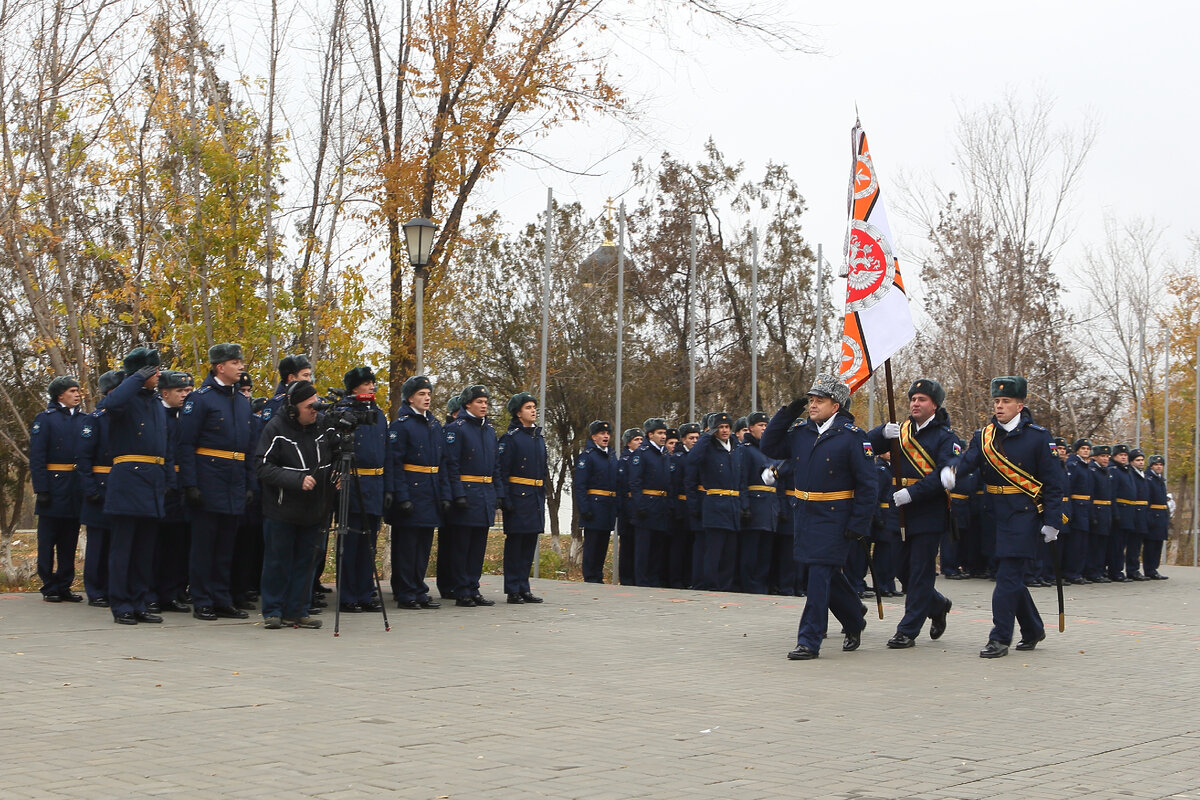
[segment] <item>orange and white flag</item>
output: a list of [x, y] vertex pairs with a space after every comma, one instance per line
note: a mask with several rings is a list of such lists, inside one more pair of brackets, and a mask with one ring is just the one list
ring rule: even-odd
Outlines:
[[849, 193], [849, 220], [846, 244], [847, 292], [841, 352], [840, 375], [853, 392], [867, 381], [873, 371], [915, 337], [915, 329], [896, 254], [896, 249], [864, 131], [857, 122], [852, 132], [853, 162]]

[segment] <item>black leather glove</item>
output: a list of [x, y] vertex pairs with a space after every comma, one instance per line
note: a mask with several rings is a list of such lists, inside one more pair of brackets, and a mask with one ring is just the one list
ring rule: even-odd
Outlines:
[[411, 500], [406, 500], [399, 503], [397, 507], [397, 512], [403, 516], [409, 516], [415, 511], [415, 507]]
[[644, 510], [640, 509], [636, 511], [635, 516], [636, 520], [643, 520], [647, 519], [648, 513]]
[[36, 495], [36, 505], [48, 505], [51, 501], [51, 496], [50, 492], [38, 492]]
[[790, 418], [794, 420], [802, 414], [806, 408], [808, 403], [808, 396], [794, 399], [787, 407], [787, 411]]
[[843, 534], [846, 539], [851, 541], [860, 540], [863, 538], [860, 534], [850, 529], [846, 529]]
[[384, 511], [390, 510], [393, 504], [394, 500], [394, 496], [392, 492], [385, 492], [383, 498], [383, 507]]
[[454, 499], [453, 504], [454, 508], [460, 511], [465, 511], [469, 509], [469, 504], [465, 496], [461, 496]]
[[740, 514], [741, 522], [744, 525], [749, 524], [752, 519], [752, 511], [749, 509], [743, 509]]
[[594, 518], [594, 513], [590, 510], [584, 510], [579, 512], [579, 518], [585, 521], [589, 521]]
[[440, 504], [441, 510], [443, 515], [448, 514], [450, 510], [452, 505], [449, 500], [442, 500]]
[[141, 379], [144, 382], [160, 371], [160, 368], [157, 364], [152, 366], [146, 366], [138, 370], [136, 373]]
[[86, 496], [85, 500], [89, 503], [96, 505], [100, 504], [103, 500], [103, 496], [98, 493], [94, 493]]
[[201, 506], [203, 501], [202, 494], [198, 487], [195, 486], [185, 487], [184, 494], [186, 503], [190, 506], [195, 507]]

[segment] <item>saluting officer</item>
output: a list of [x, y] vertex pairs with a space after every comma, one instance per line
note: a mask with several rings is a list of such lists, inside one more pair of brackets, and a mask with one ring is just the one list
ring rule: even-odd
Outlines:
[[1113, 523], [1106, 556], [1109, 579], [1115, 582], [1123, 582], [1128, 580], [1124, 572], [1126, 565], [1126, 548], [1135, 538], [1137, 493], [1129, 463], [1129, 448], [1127, 444], [1119, 443], [1112, 446], [1112, 458], [1110, 466], [1110, 472], [1113, 500]]
[[617, 531], [619, 544], [617, 571], [620, 585], [637, 585], [635, 570], [636, 544], [636, 533], [633, 517], [633, 504], [628, 485], [629, 467], [634, 454], [639, 450], [644, 441], [642, 430], [637, 428], [629, 428], [622, 433], [623, 450], [618, 458], [618, 510]]
[[937, 381], [923, 378], [915, 381], [909, 389], [910, 417], [902, 423], [888, 422], [872, 430], [869, 436], [872, 447], [880, 452], [888, 448], [888, 440], [899, 439], [903, 487], [893, 493], [892, 501], [905, 517], [905, 540], [901, 543], [900, 558], [905, 570], [905, 612], [887, 646], [890, 650], [913, 647], [926, 619], [930, 620], [929, 637], [935, 641], [944, 633], [952, 601], [935, 589], [937, 549], [947, 525], [948, 499], [937, 472], [938, 468], [951, 462], [958, 453], [959, 445], [944, 408], [945, 392]]
[[374, 422], [356, 425], [353, 436], [355, 461], [354, 477], [344, 476], [351, 484], [344, 487], [349, 491], [349, 519], [342, 545], [341, 585], [338, 599], [342, 612], [382, 612], [382, 598], [374, 598], [375, 558], [378, 534], [385, 501], [387, 450], [389, 432], [386, 417], [375, 404], [376, 376], [369, 366], [359, 366], [348, 371], [343, 378], [343, 384], [348, 396], [355, 397], [374, 413]]
[[[859, 648], [866, 612], [840, 568], [847, 560], [848, 549], [867, 534], [876, 501], [877, 484], [873, 452], [866, 432], [854, 425], [854, 417], [849, 413], [850, 388], [834, 375], [818, 375], [806, 399], [800, 397], [778, 411], [767, 426], [760, 444], [766, 456], [790, 461], [792, 492], [798, 501], [794, 509], [795, 555], [806, 575], [806, 600], [797, 635], [797, 647], [787, 654], [791, 660], [817, 659], [828, 625], [828, 616], [831, 611], [844, 628], [843, 651], [853, 651]], [[798, 419], [807, 402], [808, 420]]]
[[124, 358], [123, 367], [127, 377], [100, 403], [109, 418], [109, 440], [113, 457], [103, 512], [112, 523], [109, 568], [110, 609], [117, 624], [162, 623], [162, 617], [147, 610], [152, 579], [156, 537], [160, 520], [165, 516], [166, 491], [176, 483], [165, 410], [155, 393], [159, 379], [160, 354], [154, 349], [136, 347]]
[[500, 503], [503, 511], [503, 526], [505, 537], [503, 562], [505, 591], [508, 604], [541, 603], [543, 599], [532, 594], [529, 580], [538, 540], [545, 527], [545, 484], [549, 477], [545, 440], [540, 426], [536, 425], [538, 409], [536, 399], [529, 392], [521, 392], [509, 398], [507, 409], [511, 418], [509, 426], [498, 445]]
[[[192, 611], [184, 601], [188, 578], [191, 537], [189, 511], [176, 487], [167, 490], [164, 504], [165, 516], [160, 522], [155, 540], [155, 565], [151, 594], [159, 612], [186, 613]], [[184, 402], [193, 389], [194, 383], [192, 375], [181, 371], [164, 370], [159, 373], [158, 388], [159, 398], [165, 410], [168, 434], [168, 446], [175, 464], [174, 471], [177, 479], [179, 470], [178, 461], [179, 417]]]
[[955, 469], [967, 472], [979, 467], [988, 493], [993, 497], [996, 523], [996, 583], [992, 597], [993, 625], [987, 645], [979, 652], [984, 659], [1007, 656], [1016, 619], [1022, 635], [1017, 650], [1033, 650], [1045, 637], [1045, 626], [1022, 576], [1024, 563], [1035, 555], [1037, 541], [1055, 541], [1062, 523], [1063, 497], [1066, 491], [1065, 472], [1055, 456], [1049, 431], [1035, 423], [1026, 405], [1027, 379], [1008, 376], [993, 379], [990, 386], [994, 415], [986, 426], [974, 433], [967, 449], [954, 465], [941, 468], [941, 480], [948, 491], [955, 486]]
[[779, 504], [772, 470], [779, 464], [761, 452], [760, 440], [770, 418], [765, 412], [756, 411], [746, 416], [747, 428], [743, 437], [743, 463], [750, 516], [737, 537], [737, 562], [739, 566], [739, 581], [741, 592], [767, 594], [775, 531], [778, 524]]
[[252, 495], [247, 478], [246, 459], [251, 447], [250, 401], [234, 387], [244, 367], [242, 348], [234, 343], [221, 343], [209, 349], [210, 371], [200, 389], [189, 395], [181, 411], [179, 430], [179, 481], [192, 512], [192, 547], [190, 557], [190, 582], [194, 617], [208, 622], [219, 617], [245, 619], [249, 613], [234, 606], [230, 588], [232, 555], [238, 519]]
[[1063, 527], [1067, 534], [1066, 541], [1060, 544], [1062, 555], [1062, 573], [1064, 581], [1074, 584], [1091, 583], [1084, 576], [1086, 565], [1092, 513], [1092, 474], [1088, 466], [1091, 450], [1091, 441], [1080, 437], [1073, 443], [1071, 452], [1066, 461], [1069, 488], [1068, 523]]
[[1149, 506], [1148, 531], [1143, 543], [1143, 560], [1146, 579], [1166, 581], [1167, 577], [1158, 572], [1163, 546], [1169, 535], [1170, 513], [1168, 492], [1163, 473], [1165, 469], [1165, 461], [1161, 455], [1152, 455], [1149, 460], [1150, 469], [1146, 474], [1147, 485], [1149, 492]]
[[81, 499], [78, 477], [75, 471], [76, 453], [85, 417], [80, 408], [82, 397], [78, 381], [69, 375], [53, 378], [48, 387], [49, 402], [46, 409], [36, 416], [31, 427], [29, 460], [31, 480], [36, 499], [35, 512], [38, 517], [37, 539], [38, 543], [37, 570], [42, 583], [41, 592], [46, 602], [81, 602], [83, 597], [70, 591], [75, 575], [75, 557], [78, 541]]
[[746, 455], [733, 437], [733, 419], [727, 412], [718, 412], [709, 417], [713, 433], [701, 435], [689, 454], [686, 462], [685, 491], [689, 499], [689, 510], [693, 517], [699, 516], [704, 530], [704, 550], [703, 573], [711, 588], [720, 591], [737, 591], [737, 536], [743, 525], [750, 521], [751, 514], [747, 488], [747, 468], [744, 462]]
[[[392, 530], [391, 550], [392, 592], [398, 608], [411, 610], [440, 608], [440, 603], [432, 598], [425, 580], [433, 539], [433, 528], [441, 526], [443, 531], [451, 497], [445, 454], [445, 435], [441, 425], [430, 409], [432, 404], [432, 381], [426, 376], [412, 376], [401, 387], [402, 404], [399, 413], [388, 429], [388, 468], [385, 474], [387, 492], [384, 503]], [[439, 551], [439, 561], [451, 559], [450, 544]]]
[[667, 529], [670, 517], [671, 468], [674, 464], [664, 448], [666, 424], [662, 418], [650, 418], [642, 425], [647, 439], [629, 459], [628, 481], [631, 509], [631, 525], [634, 531], [634, 570], [637, 586], [660, 587], [662, 566], [665, 561]]
[[[76, 468], [84, 501], [81, 507], [80, 520], [87, 528], [84, 568], [84, 586], [89, 606], [109, 608], [108, 591], [108, 566], [111, 523], [102, 511], [112, 462], [112, 454], [108, 439], [108, 416], [105, 410], [97, 409], [85, 419], [80, 432], [80, 442], [77, 450]], [[98, 386], [102, 399], [125, 379], [123, 371], [113, 370], [100, 375]]]
[[1097, 445], [1091, 451], [1091, 458], [1088, 467], [1091, 477], [1092, 496], [1086, 566], [1084, 574], [1089, 581], [1099, 583], [1108, 583], [1112, 580], [1106, 573], [1105, 566], [1113, 521], [1112, 476], [1108, 467], [1112, 448], [1108, 445]]
[[612, 427], [608, 421], [597, 420], [590, 423], [588, 429], [590, 441], [577, 460], [572, 491], [580, 524], [583, 529], [583, 545], [582, 568], [584, 582], [603, 583], [603, 573], [611, 535], [616, 523], [617, 497], [617, 460], [610, 446]]
[[445, 429], [446, 457], [449, 485], [453, 497], [448, 519], [450, 526], [449, 553], [439, 549], [439, 559], [448, 558], [450, 579], [457, 605], [466, 607], [491, 606], [496, 603], [480, 593], [480, 581], [489, 528], [495, 520], [499, 474], [497, 459], [498, 444], [495, 429], [488, 420], [489, 394], [483, 385], [472, 385], [464, 389], [462, 395], [462, 413]]

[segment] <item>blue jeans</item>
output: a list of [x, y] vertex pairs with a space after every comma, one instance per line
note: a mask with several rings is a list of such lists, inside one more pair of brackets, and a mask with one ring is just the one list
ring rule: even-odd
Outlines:
[[266, 518], [263, 522], [264, 540], [264, 560], [261, 586], [262, 616], [295, 619], [308, 616], [312, 577], [325, 538], [321, 523], [300, 525]]

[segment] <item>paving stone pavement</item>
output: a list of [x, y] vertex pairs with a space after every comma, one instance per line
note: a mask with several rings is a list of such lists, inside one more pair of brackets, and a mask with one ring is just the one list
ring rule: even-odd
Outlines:
[[[1200, 570], [1175, 567], [1168, 581], [1068, 588], [1066, 634], [1051, 631], [1037, 650], [992, 661], [977, 658], [990, 626], [989, 581], [938, 581], [955, 603], [944, 638], [900, 652], [884, 648], [902, 609], [889, 601], [881, 623], [872, 607], [861, 650], [842, 654], [835, 625], [818, 661], [788, 662], [802, 599], [533, 581], [545, 605], [505, 606], [500, 577], [485, 575], [483, 591], [502, 600], [493, 608], [390, 611], [391, 633], [376, 614], [344, 615], [340, 639], [330, 629], [265, 631], [256, 620], [207, 623], [171, 614], [164, 625], [115, 626], [104, 609], [42, 603], [37, 595], [0, 595], [5, 733], [0, 740], [0, 798], [362, 798], [577, 798], [581, 800], [667, 798], [1200, 798], [1200, 613]], [[1044, 618], [1054, 627], [1054, 589], [1035, 589]]]

